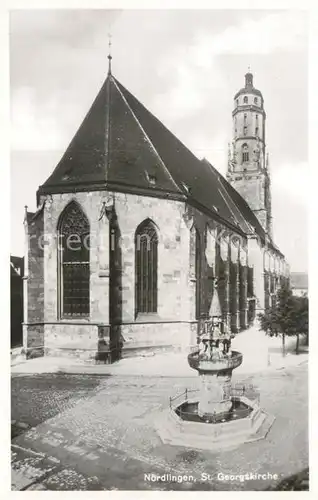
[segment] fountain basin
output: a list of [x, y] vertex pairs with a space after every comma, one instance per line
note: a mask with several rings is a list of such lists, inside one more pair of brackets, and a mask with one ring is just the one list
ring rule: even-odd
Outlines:
[[196, 370], [200, 373], [210, 373], [231, 370], [231, 371], [236, 368], [242, 364], [243, 356], [240, 352], [232, 351], [231, 356], [227, 356], [223, 358], [210, 360], [205, 360], [199, 352], [190, 353], [188, 356], [188, 362], [190, 367]]
[[215, 420], [206, 421], [198, 414], [198, 401], [188, 399], [183, 401], [167, 410], [162, 412], [155, 422], [156, 429], [163, 443], [167, 444], [187, 447], [200, 450], [218, 450], [226, 448], [234, 448], [244, 443], [251, 442], [265, 438], [271, 427], [275, 419], [257, 405], [258, 404], [243, 396], [238, 398], [234, 398], [238, 409], [245, 410], [241, 412], [238, 411], [237, 419], [232, 415], [223, 421], [217, 415]]
[[216, 292], [213, 297], [210, 315], [213, 321], [206, 321], [196, 351], [189, 354], [187, 359], [190, 367], [196, 370], [200, 377], [200, 386], [198, 398], [194, 399], [188, 399], [188, 389], [181, 395], [186, 397], [176, 405], [171, 404], [177, 397], [170, 399], [170, 408], [162, 412], [155, 423], [159, 435], [163, 443], [197, 449], [208, 450], [232, 448], [244, 443], [265, 438], [275, 419], [262, 409], [256, 402], [249, 399], [243, 394], [234, 396], [231, 384], [232, 373], [234, 369], [241, 365], [243, 358], [242, 353], [235, 351], [231, 351], [231, 343], [229, 335], [222, 327], [221, 310], [218, 303], [218, 296]]
[[205, 418], [200, 415], [198, 402], [192, 402], [186, 401], [175, 408], [176, 414], [183, 420], [188, 421], [192, 421], [202, 423], [206, 423], [217, 424], [221, 422], [226, 422], [239, 419], [248, 417], [253, 410], [253, 408], [247, 404], [246, 404], [239, 398], [231, 398], [231, 410], [220, 414], [211, 415], [211, 418]]

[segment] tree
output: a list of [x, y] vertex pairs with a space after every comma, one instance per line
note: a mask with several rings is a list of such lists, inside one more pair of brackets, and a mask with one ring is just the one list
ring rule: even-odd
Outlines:
[[282, 336], [282, 348], [283, 356], [285, 356], [285, 339], [286, 335], [294, 335], [297, 337], [296, 350], [297, 355], [299, 351], [299, 336], [304, 333], [308, 336], [308, 297], [297, 297], [293, 295], [288, 282], [283, 282], [277, 294], [277, 301], [275, 305], [265, 310], [264, 314], [259, 314], [259, 318], [261, 330], [265, 331], [269, 335]]
[[299, 297], [293, 297], [295, 302], [295, 318], [296, 326], [297, 334], [296, 332], [297, 338], [296, 351], [298, 354], [299, 348], [299, 337], [302, 333], [306, 335], [306, 343], [308, 346], [308, 316], [309, 302], [307, 296], [301, 296]]

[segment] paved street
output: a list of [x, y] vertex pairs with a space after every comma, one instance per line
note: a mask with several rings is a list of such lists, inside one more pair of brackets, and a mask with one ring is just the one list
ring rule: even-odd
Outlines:
[[[153, 427], [154, 420], [162, 408], [167, 407], [169, 396], [189, 388], [197, 388], [198, 378], [115, 376], [111, 377], [63, 375], [18, 376], [13, 378], [12, 389], [12, 419], [25, 422], [33, 427], [13, 439], [12, 467], [15, 472], [16, 488], [59, 490], [137, 489], [172, 490], [263, 490], [274, 485], [272, 480], [226, 481], [218, 479], [218, 474], [267, 473], [278, 474], [277, 484], [284, 479], [308, 467], [307, 420], [307, 363], [274, 372], [250, 375], [243, 378], [233, 376], [233, 381], [243, 381], [258, 388], [261, 394], [261, 406], [277, 418], [266, 439], [243, 445], [236, 449], [219, 452], [196, 451], [162, 444]], [[187, 475], [190, 480], [179, 482], [145, 480], [144, 474], [158, 474]], [[19, 472], [30, 478], [28, 484], [19, 483]], [[207, 480], [202, 474], [210, 475]]]
[[48, 375], [39, 375], [13, 376], [11, 383], [11, 408], [12, 438], [23, 432], [27, 428], [36, 426], [54, 416], [73, 406], [80, 400], [90, 397], [95, 388], [98, 388], [100, 381], [105, 379], [105, 377], [76, 375], [70, 376], [62, 374], [52, 374]]

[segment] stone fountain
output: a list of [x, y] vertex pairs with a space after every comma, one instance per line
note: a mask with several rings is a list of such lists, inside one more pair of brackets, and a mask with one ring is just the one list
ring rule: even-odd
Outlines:
[[275, 419], [259, 407], [259, 394], [254, 392], [248, 397], [244, 386], [240, 383], [240, 388], [232, 387], [231, 379], [233, 370], [242, 364], [243, 356], [240, 352], [231, 350], [231, 335], [223, 319], [216, 284], [209, 313], [209, 317], [203, 324], [203, 330], [198, 341], [198, 345], [193, 352], [188, 355], [189, 366], [197, 371], [200, 378], [199, 391], [186, 390], [183, 394], [170, 398], [170, 406], [168, 410], [164, 410], [156, 422], [157, 430], [163, 442], [200, 449], [216, 449], [236, 446], [243, 443], [265, 438]]

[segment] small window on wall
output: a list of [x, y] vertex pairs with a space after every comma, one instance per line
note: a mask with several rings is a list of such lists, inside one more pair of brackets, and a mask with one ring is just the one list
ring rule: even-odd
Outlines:
[[244, 130], [244, 136], [248, 135], [247, 134], [247, 128], [245, 125]]
[[258, 105], [258, 99], [256, 96], [254, 99], [254, 104]]
[[255, 129], [255, 134], [257, 137], [259, 133], [259, 129], [257, 126]]
[[247, 121], [247, 115], [245, 112], [244, 117], [244, 124], [246, 127]]
[[248, 97], [246, 96], [244, 96], [244, 101], [243, 99], [244, 104], [247, 104], [248, 102]]
[[246, 143], [242, 145], [242, 159], [243, 163], [249, 161], [249, 157], [248, 146]]
[[239, 104], [239, 100], [237, 98], [236, 102], [236, 106], [240, 105]]

